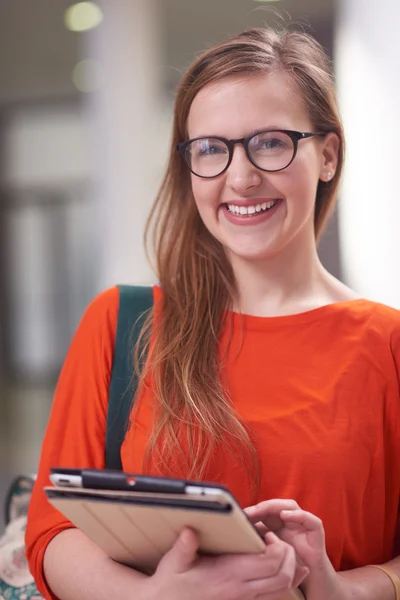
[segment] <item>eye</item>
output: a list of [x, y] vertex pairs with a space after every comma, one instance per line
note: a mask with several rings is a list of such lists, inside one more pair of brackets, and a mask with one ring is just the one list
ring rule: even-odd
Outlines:
[[287, 147], [287, 143], [286, 145], [281, 139], [277, 138], [267, 138], [269, 139], [262, 140], [259, 145], [264, 148], [268, 150], [274, 150], [282, 148]]
[[293, 143], [291, 138], [286, 133], [280, 132], [263, 132], [253, 137], [250, 144], [252, 152], [259, 154], [270, 155], [279, 155], [293, 149]]
[[217, 156], [224, 155], [228, 153], [228, 149], [225, 143], [220, 140], [212, 139], [203, 139], [194, 141], [191, 145], [191, 149], [190, 149], [192, 156], [197, 158]]
[[199, 149], [199, 154], [202, 155], [209, 155], [218, 154], [225, 151], [224, 150], [224, 149], [217, 146], [206, 146], [208, 147], [203, 147]]

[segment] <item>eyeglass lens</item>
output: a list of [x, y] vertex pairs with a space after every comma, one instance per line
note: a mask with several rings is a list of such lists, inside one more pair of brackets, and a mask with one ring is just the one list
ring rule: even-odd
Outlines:
[[[292, 138], [286, 133], [276, 131], [272, 132], [270, 131], [257, 134], [250, 138], [248, 145], [248, 152], [254, 164], [261, 169], [269, 171], [276, 171], [285, 168], [292, 160], [295, 148]], [[216, 176], [224, 170], [229, 162], [230, 152], [228, 145], [222, 140], [215, 138], [202, 138], [191, 142], [186, 148], [185, 158], [190, 169], [196, 174], [203, 177], [211, 177]]]

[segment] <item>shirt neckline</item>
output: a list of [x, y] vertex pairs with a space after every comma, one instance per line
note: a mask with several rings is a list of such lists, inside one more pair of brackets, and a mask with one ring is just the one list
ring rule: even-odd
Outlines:
[[248, 329], [272, 328], [286, 326], [294, 326], [315, 321], [318, 321], [327, 317], [337, 316], [342, 312], [354, 309], [355, 311], [372, 303], [364, 298], [357, 298], [355, 299], [331, 303], [305, 311], [288, 315], [278, 316], [257, 316], [231, 311], [226, 312], [227, 316], [232, 318], [233, 325], [245, 326]]

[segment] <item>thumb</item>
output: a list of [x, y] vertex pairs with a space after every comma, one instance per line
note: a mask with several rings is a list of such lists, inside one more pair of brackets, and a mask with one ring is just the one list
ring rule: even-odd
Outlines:
[[199, 545], [198, 535], [193, 531], [186, 528], [181, 533], [172, 547], [165, 555], [160, 563], [159, 568], [163, 569], [166, 568], [171, 572], [178, 573], [182, 573], [188, 570], [196, 559]]
[[310, 570], [305, 566], [297, 566], [294, 579], [292, 583], [293, 587], [298, 587], [310, 573]]

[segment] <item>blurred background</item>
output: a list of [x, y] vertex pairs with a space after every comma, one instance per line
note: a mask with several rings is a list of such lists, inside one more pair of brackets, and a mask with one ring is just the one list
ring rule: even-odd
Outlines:
[[347, 135], [347, 168], [339, 204], [320, 245], [320, 257], [329, 270], [365, 296], [400, 307], [398, 273], [400, 209], [397, 190], [400, 77], [397, 27], [400, 17], [398, 0], [381, 0], [378, 12], [370, 0], [257, 0], [107, 0], [92, 2], [61, 0], [0, 0], [0, 508], [5, 489], [14, 474], [35, 472], [56, 378], [74, 331], [88, 302], [101, 290], [116, 283], [151, 283], [154, 279], [143, 253], [142, 239], [144, 222], [162, 175], [168, 151], [174, 90], [186, 66], [205, 48], [249, 26], [298, 23], [318, 39], [334, 61], [340, 103]]

